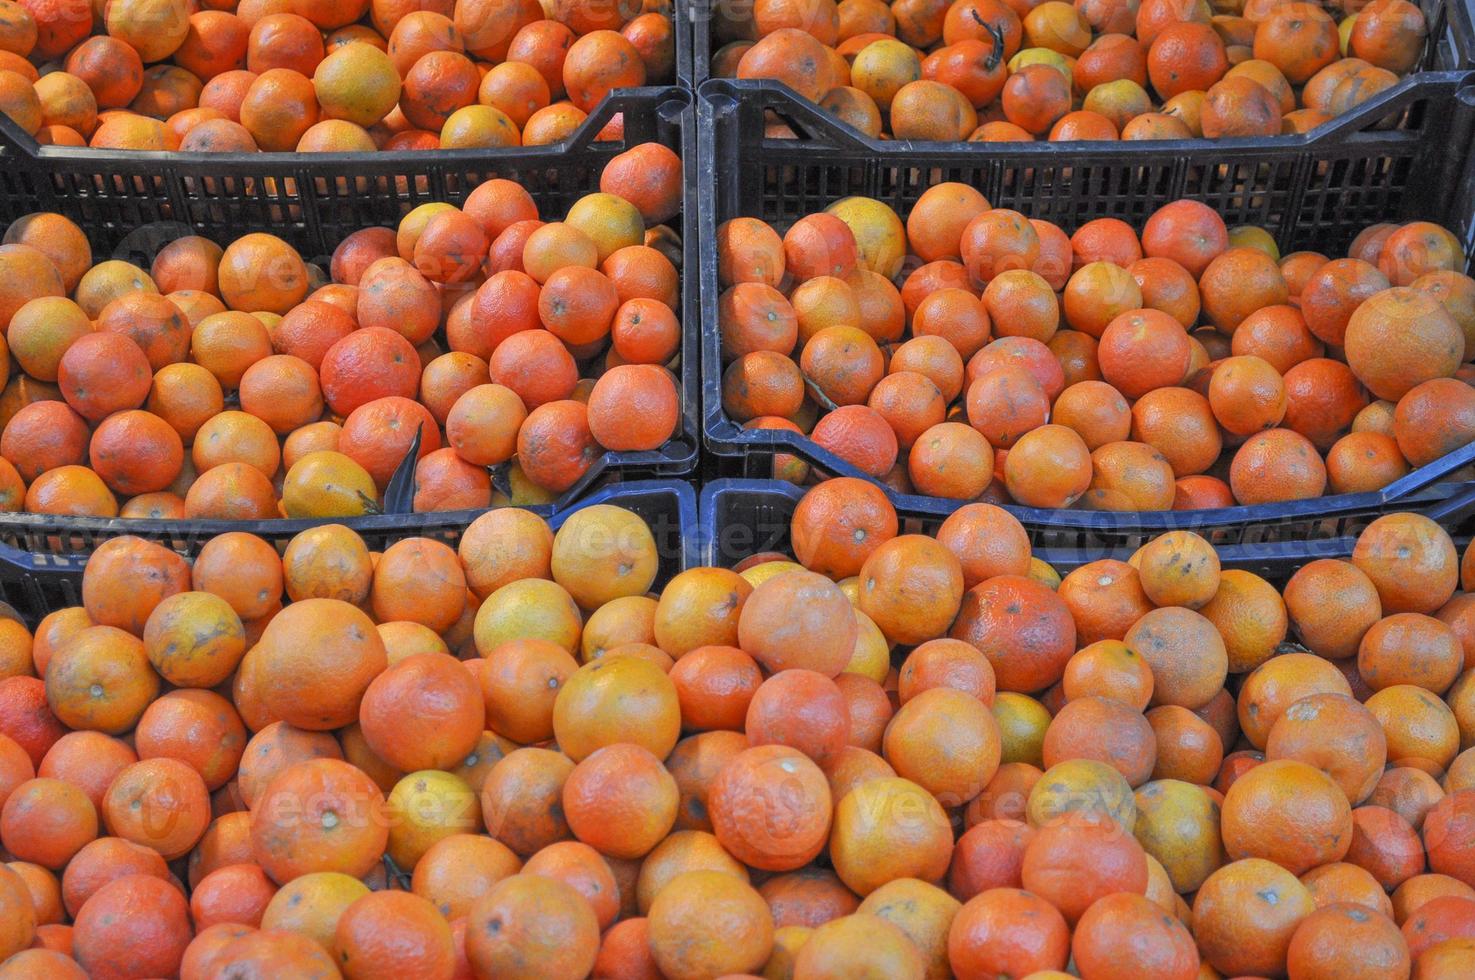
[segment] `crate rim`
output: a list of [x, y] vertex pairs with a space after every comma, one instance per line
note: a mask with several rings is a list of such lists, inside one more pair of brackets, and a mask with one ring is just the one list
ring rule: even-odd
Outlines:
[[[1457, 62], [1455, 69], [1475, 68], [1475, 4], [1468, 0], [1442, 0], [1438, 7], [1438, 19], [1430, 23], [1419, 67], [1409, 75], [1436, 70], [1425, 67], [1435, 59], [1441, 39], [1439, 31], [1447, 31]], [[717, 7], [733, 0], [686, 0], [687, 16], [680, 18], [690, 34], [686, 47], [688, 55], [689, 80], [696, 88], [715, 77], [710, 74], [714, 49], [710, 25], [718, 18], [713, 14]], [[752, 0], [737, 0], [737, 6], [751, 6]], [[1420, 0], [1411, 0], [1423, 11]]]
[[[443, 530], [463, 530], [479, 517], [496, 510], [524, 510], [545, 519], [555, 532], [570, 516], [589, 507], [602, 504], [618, 506], [630, 498], [666, 494], [673, 496], [681, 532], [680, 571], [691, 567], [696, 556], [697, 495], [689, 481], [681, 478], [631, 480], [608, 484], [570, 501], [539, 505], [516, 505], [403, 515], [378, 515], [362, 518], [315, 518], [249, 522], [213, 521], [159, 521], [94, 518], [70, 518], [56, 533], [90, 531], [110, 538], [135, 534], [160, 544], [163, 537], [181, 541], [205, 541], [226, 532], [242, 532], [277, 538], [292, 537], [311, 528], [341, 524], [360, 534], [392, 534], [402, 538], [417, 537]], [[90, 555], [71, 551], [31, 552], [0, 541], [0, 562], [48, 572], [83, 570]], [[34, 528], [44, 534], [57, 524], [46, 520], [50, 515], [7, 514], [0, 521], [0, 532], [15, 527]], [[171, 548], [192, 561], [193, 555]]]
[[[731, 557], [717, 554], [723, 531], [722, 512], [725, 497], [736, 494], [757, 494], [796, 506], [808, 489], [781, 481], [746, 478], [725, 478], [710, 481], [703, 486], [699, 499], [700, 559], [706, 565], [731, 567]], [[1322, 558], [1350, 558], [1357, 538], [1345, 536], [1249, 543], [1239, 542], [1213, 545], [1223, 568], [1236, 568], [1301, 565]], [[1127, 561], [1137, 549], [1108, 546], [1098, 548], [1086, 547], [1034, 546], [1031, 553], [1063, 575], [1084, 565], [1101, 560]], [[908, 520], [935, 520], [938, 516], [897, 507], [898, 516], [904, 527]], [[1467, 499], [1475, 496], [1473, 488], [1465, 494]]]
[[[783, 112], [851, 143], [844, 147], [810, 147], [805, 140], [765, 141], [798, 153], [810, 152], [843, 161], [922, 154], [932, 157], [955, 157], [958, 163], [1009, 158], [1029, 162], [1055, 162], [1068, 153], [1072, 162], [1084, 165], [1134, 163], [1149, 155], [1216, 154], [1254, 157], [1316, 148], [1320, 144], [1338, 138], [1364, 141], [1398, 139], [1401, 130], [1369, 132], [1365, 127], [1419, 97], [1431, 86], [1453, 85], [1453, 97], [1463, 106], [1475, 111], [1475, 68], [1412, 73], [1368, 100], [1306, 132], [1271, 137], [1197, 138], [1172, 140], [985, 142], [874, 139], [817, 106], [785, 83], [769, 79], [707, 79], [696, 88], [699, 120], [723, 99], [731, 104], [784, 102]], [[925, 169], [947, 166], [950, 161], [933, 159], [914, 166]], [[706, 143], [705, 133], [699, 122], [700, 141]]]
[[[981, 152], [971, 143], [920, 144], [920, 151], [904, 143], [878, 142], [873, 152], [864, 136], [836, 121], [781, 82], [717, 80], [706, 81], [697, 92], [698, 158], [707, 205], [697, 217], [702, 241], [699, 276], [710, 287], [701, 296], [702, 329], [703, 443], [710, 455], [728, 459], [778, 452], [790, 453], [831, 475], [864, 479], [882, 488], [898, 509], [943, 516], [971, 502], [900, 493], [820, 447], [803, 434], [779, 430], [745, 428], [725, 415], [721, 400], [722, 358], [716, 311], [718, 295], [715, 243], [719, 215], [716, 200], [717, 111], [779, 102], [829, 130], [846, 129], [858, 139], [857, 153], [902, 167], [915, 151], [929, 158], [912, 166], [922, 169], [946, 166], [937, 157], [957, 157], [959, 164], [997, 156], [1011, 157], [1022, 146], [1031, 158], [1050, 159], [1060, 156], [1057, 146], [1079, 147], [1084, 144], [1010, 144]], [[1048, 526], [1051, 530], [1127, 534], [1196, 527], [1209, 528], [1357, 515], [1370, 509], [1384, 509], [1437, 484], [1440, 479], [1475, 461], [1474, 442], [1373, 492], [1329, 495], [1307, 500], [1191, 511], [1112, 512], [1069, 509], [1055, 510], [1011, 504], [1003, 506], [1028, 526]], [[1291, 142], [1245, 149], [1278, 153], [1312, 149], [1344, 135], [1343, 130], [1380, 119], [1390, 107], [1365, 104], [1311, 133], [1285, 138]], [[1475, 71], [1436, 73], [1407, 78], [1383, 94], [1403, 104], [1433, 85], [1454, 85], [1454, 95], [1475, 115]], [[825, 159], [848, 159], [826, 147], [785, 139], [784, 149]], [[1232, 141], [1190, 140], [1150, 144], [1213, 152]], [[1135, 157], [1130, 144], [1111, 144], [1103, 150], [1110, 162], [1122, 163]], [[1395, 131], [1367, 134], [1374, 139], [1399, 138]], [[1475, 148], [1466, 147], [1465, 163], [1475, 160]]]
[[[590, 506], [605, 504], [630, 507], [655, 534], [659, 561], [658, 580], [667, 581], [695, 564], [696, 494], [688, 483], [671, 480], [650, 480], [611, 485], [544, 517], [555, 531], [572, 515]], [[90, 555], [34, 552], [0, 542], [0, 592], [9, 608], [33, 629], [46, 614], [67, 606], [81, 605], [83, 599], [81, 582]], [[426, 528], [398, 528], [386, 535], [364, 534], [371, 547], [384, 547], [414, 535]], [[433, 539], [455, 545], [470, 520], [437, 533]], [[192, 561], [193, 551], [182, 552], [171, 542], [158, 542]], [[286, 541], [279, 538], [273, 543], [278, 552], [285, 547]], [[466, 512], [471, 519], [488, 511]]]
[[607, 94], [566, 139], [551, 144], [451, 150], [301, 153], [296, 151], [278, 151], [213, 153], [160, 150], [125, 150], [40, 144], [9, 118], [0, 113], [0, 158], [13, 151], [28, 160], [57, 165], [47, 169], [59, 169], [67, 163], [95, 164], [104, 161], [128, 166], [125, 170], [142, 172], [160, 164], [206, 168], [212, 176], [255, 176], [262, 168], [283, 171], [310, 171], [349, 166], [356, 168], [354, 176], [391, 176], [405, 169], [455, 170], [459, 167], [484, 167], [489, 160], [534, 160], [540, 157], [590, 148], [602, 128], [628, 104], [657, 99], [693, 102], [694, 90], [683, 83], [620, 88]]

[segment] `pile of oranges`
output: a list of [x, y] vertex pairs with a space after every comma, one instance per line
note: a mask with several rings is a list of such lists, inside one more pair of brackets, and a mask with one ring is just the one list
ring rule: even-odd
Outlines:
[[681, 398], [667, 365], [680, 355], [678, 243], [664, 223], [680, 210], [681, 162], [670, 149], [651, 142], [611, 158], [597, 191], [574, 202], [563, 221], [544, 221], [526, 189], [500, 178], [479, 185], [460, 207], [435, 202], [413, 209], [396, 228], [371, 228], [349, 235], [323, 270], [271, 234], [247, 234], [224, 247], [194, 236], [166, 244], [147, 270], [119, 259], [93, 263], [87, 238], [74, 223], [57, 214], [32, 214], [9, 225], [0, 248], [0, 323], [6, 323], [4, 371], [19, 367], [0, 432], [0, 508], [72, 516], [225, 519], [355, 516], [375, 511], [395, 470], [418, 440], [416, 511], [482, 508], [494, 502], [489, 467], [507, 466], [514, 502], [546, 502], [579, 482], [606, 450], [654, 450], [665, 444], [681, 421]]
[[1024, 978], [1410, 977], [1444, 980], [1475, 975], [1475, 606], [1475, 558], [1425, 517], [1394, 513], [1369, 525], [1346, 556], [1307, 563], [1281, 586], [1221, 562], [1204, 538], [1173, 531], [1124, 560], [1093, 560], [1061, 577], [1032, 555], [1023, 526], [994, 504], [967, 504], [930, 536], [898, 532], [897, 515], [875, 484], [843, 477], [810, 489], [791, 517], [792, 550], [678, 573], [655, 593], [661, 561], [649, 528], [631, 512], [601, 504], [574, 512], [556, 533], [530, 512], [505, 507], [477, 518], [458, 543], [403, 539], [376, 556], [342, 524], [303, 531], [282, 552], [244, 532], [214, 538], [191, 564], [162, 546], [125, 536], [99, 546], [83, 574], [82, 605], [49, 614], [33, 633], [6, 619], [0, 625], [0, 977], [564, 977]]
[[105, 3], [4, 0], [0, 4], [0, 110], [44, 144], [135, 150], [352, 152], [481, 148], [556, 143], [570, 136], [607, 93], [617, 88], [669, 82], [674, 75], [675, 45], [669, 0], [615, 4], [584, 0], [318, 0], [109, 0]]
[[[1036, 507], [1144, 511], [1260, 504], [1376, 489], [1475, 440], [1475, 370], [1475, 289], [1459, 239], [1431, 221], [1373, 225], [1355, 238], [1345, 259], [1304, 250], [1283, 256], [1262, 228], [1234, 228], [1203, 203], [1185, 200], [1162, 206], [1138, 230], [1116, 218], [1095, 219], [1073, 231], [990, 204], [975, 188], [943, 182], [924, 191], [905, 220], [876, 199], [848, 197], [779, 231], [757, 218], [740, 217], [720, 225], [717, 236], [723, 410], [736, 423], [800, 433], [857, 470], [902, 491], [965, 501], [981, 497]], [[779, 453], [774, 475], [802, 484], [810, 477], [807, 463]]]
[[716, 18], [718, 39], [732, 39], [712, 55], [714, 76], [781, 81], [867, 135], [916, 140], [1026, 141], [1143, 140], [1264, 136], [1306, 132], [1372, 98], [1420, 65], [1429, 28], [1420, 7], [1406, 0], [1319, 3], [1300, 0], [1050, 0], [839, 0], [757, 0]]

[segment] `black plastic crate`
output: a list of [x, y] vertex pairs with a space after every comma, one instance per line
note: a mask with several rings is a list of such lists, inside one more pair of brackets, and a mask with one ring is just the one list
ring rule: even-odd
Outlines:
[[[700, 543], [698, 553], [700, 564], [730, 567], [752, 555], [765, 551], [790, 552], [790, 520], [806, 489], [772, 480], [726, 479], [706, 484], [700, 498]], [[1347, 558], [1352, 554], [1356, 533], [1334, 537], [1304, 540], [1222, 544], [1217, 547], [1222, 567], [1249, 570], [1280, 586], [1303, 565], [1320, 558]], [[1087, 563], [1108, 557], [1126, 561], [1136, 548], [1103, 548], [1035, 547], [1033, 554], [1063, 575]], [[1467, 512], [1475, 500], [1475, 486], [1429, 507], [1424, 513], [1448, 528], [1456, 512]], [[934, 533], [941, 521], [936, 515], [897, 508], [901, 533]], [[1463, 554], [1465, 538], [1457, 541]]]
[[[519, 180], [528, 189], [545, 215], [562, 214], [576, 199], [598, 188], [599, 176], [608, 159], [641, 142], [659, 141], [677, 151], [684, 161], [695, 160], [694, 98], [687, 90], [672, 87], [621, 90], [607, 97], [570, 141], [555, 146], [468, 151], [361, 154], [221, 154], [119, 153], [49, 146], [29, 157], [15, 157], [13, 145], [0, 152], [0, 214], [6, 222], [33, 210], [60, 211], [79, 223], [93, 240], [94, 256], [126, 259], [147, 267], [164, 244], [184, 235], [202, 235], [224, 245], [251, 231], [268, 231], [292, 242], [308, 260], [326, 263], [337, 243], [353, 231], [373, 225], [395, 225], [408, 210], [433, 200], [459, 203], [483, 181], [497, 177]], [[683, 476], [694, 468], [699, 450], [699, 384], [697, 236], [683, 233], [680, 317], [683, 331], [678, 382], [682, 408], [677, 432], [656, 451], [605, 452], [576, 484], [558, 498], [561, 507], [611, 478]], [[623, 141], [595, 141], [598, 131], [615, 113], [624, 113], [625, 135]], [[682, 212], [672, 223], [681, 233], [684, 214], [696, 214], [694, 183], [686, 179]], [[9, 119], [0, 114], [0, 143], [17, 133]], [[0, 514], [0, 530], [17, 517]], [[137, 522], [142, 534], [156, 522]], [[179, 213], [192, 216], [189, 221], [173, 220]]]
[[[0, 599], [18, 611], [32, 628], [47, 612], [81, 604], [81, 578], [91, 550], [104, 540], [130, 534], [152, 540], [192, 558], [211, 537], [227, 531], [245, 531], [260, 536], [282, 551], [295, 535], [309, 527], [335, 522], [325, 520], [149, 522], [81, 518], [63, 521], [41, 515], [17, 515], [0, 530]], [[610, 504], [629, 509], [644, 519], [652, 530], [660, 557], [658, 586], [697, 562], [697, 501], [692, 487], [683, 481], [633, 481], [604, 488], [567, 505], [534, 506], [525, 508], [545, 518], [555, 530], [572, 514], [594, 504]], [[371, 550], [380, 551], [397, 541], [416, 536], [430, 537], [456, 547], [465, 528], [485, 510], [406, 515], [387, 515], [342, 522], [356, 529]]]
[[[1453, 71], [1475, 68], [1475, 13], [1468, 0], [1413, 0], [1425, 14], [1429, 32], [1419, 71]], [[686, 17], [678, 16], [677, 30], [688, 29], [691, 35], [684, 46], [690, 57], [691, 74], [682, 76], [697, 85], [710, 79], [712, 58], [721, 45], [723, 32], [730, 35], [751, 15], [753, 0], [690, 0], [685, 5]], [[683, 43], [678, 39], [678, 60]]]
[[[581, 195], [596, 189], [605, 162], [638, 142], [660, 141], [684, 154], [691, 124], [692, 95], [685, 87], [667, 86], [615, 90], [601, 102], [567, 141], [547, 146], [364, 153], [191, 153], [40, 146], [6, 117], [0, 116], [0, 214], [8, 221], [33, 211], [54, 211], [71, 217], [90, 235], [95, 254], [129, 253], [150, 255], [170, 239], [191, 234], [227, 241], [250, 232], [270, 232], [288, 241], [308, 259], [326, 259], [345, 236], [368, 225], [394, 225], [411, 209], [429, 202], [461, 203], [481, 182], [498, 177], [516, 180], [529, 190], [545, 213], [562, 212]], [[595, 138], [612, 117], [623, 114], [624, 139], [602, 142]]]
[[[1475, 240], [1475, 73], [1428, 73], [1402, 80], [1378, 105], [1365, 104], [1312, 134], [1264, 140], [1186, 141], [1171, 146], [1148, 143], [918, 144], [867, 141], [779, 83], [709, 81], [698, 99], [702, 319], [703, 439], [723, 475], [768, 476], [774, 452], [793, 453], [824, 474], [863, 477], [860, 471], [796, 432], [745, 429], [723, 412], [715, 235], [721, 221], [748, 214], [782, 226], [848, 195], [868, 195], [905, 214], [925, 189], [940, 181], [960, 181], [978, 187], [993, 204], [1059, 223], [1069, 232], [1087, 220], [1112, 215], [1138, 226], [1157, 208], [1179, 198], [1201, 199], [1220, 212], [1229, 225], [1257, 224], [1273, 232], [1283, 252], [1314, 247], [1331, 253], [1345, 248], [1360, 230], [1379, 221], [1430, 217], [1454, 228], [1470, 253]], [[1043, 546], [1124, 545], [1176, 527], [1194, 527], [1220, 543], [1344, 536], [1389, 510], [1418, 509], [1456, 492], [1438, 485], [1475, 461], [1474, 444], [1373, 493], [1337, 495], [1296, 502], [1189, 512], [1119, 513], [1010, 507]], [[962, 504], [956, 501], [892, 493], [900, 509], [944, 515]], [[764, 138], [765, 119], [774, 111], [806, 137], [795, 141]], [[1388, 112], [1398, 112], [1410, 128], [1383, 129]]]

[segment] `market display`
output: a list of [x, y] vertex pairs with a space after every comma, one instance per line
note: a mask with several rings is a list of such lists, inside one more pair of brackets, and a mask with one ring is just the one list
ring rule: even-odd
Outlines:
[[0, 0], [0, 764], [0, 980], [371, 980], [1249, 980], [1465, 980], [1475, 976], [1475, 503], [1475, 26], [1460, 0], [1305, 3], [1298, 0], [759, 0], [755, 3], [545, 0]]

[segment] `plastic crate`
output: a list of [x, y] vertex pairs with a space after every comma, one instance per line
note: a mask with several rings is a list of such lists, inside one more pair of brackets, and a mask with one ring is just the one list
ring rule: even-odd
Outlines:
[[[93, 239], [95, 257], [125, 258], [147, 267], [158, 250], [177, 237], [198, 233], [224, 244], [252, 230], [265, 230], [291, 240], [305, 257], [318, 257], [324, 265], [339, 240], [362, 227], [397, 224], [404, 212], [432, 200], [459, 202], [480, 183], [495, 177], [516, 179], [529, 189], [544, 215], [560, 214], [582, 195], [598, 189], [599, 174], [609, 158], [638, 143], [657, 140], [677, 150], [685, 162], [695, 159], [694, 99], [690, 92], [675, 87], [621, 90], [606, 98], [571, 140], [556, 146], [502, 150], [364, 154], [218, 154], [118, 153], [48, 146], [16, 168], [8, 151], [0, 155], [0, 202], [6, 221], [35, 210], [61, 211], [80, 223]], [[605, 452], [559, 500], [564, 505], [611, 478], [681, 476], [693, 470], [699, 450], [699, 385], [697, 243], [695, 234], [683, 234], [681, 313], [683, 332], [678, 384], [682, 407], [678, 429], [664, 446], [651, 451]], [[624, 112], [626, 131], [623, 141], [597, 141], [593, 138], [612, 114]], [[695, 187], [688, 178], [684, 188], [683, 214], [696, 214]], [[0, 114], [0, 137], [15, 136], [12, 122]], [[296, 214], [295, 223], [277, 224], [272, 215]], [[149, 533], [150, 521], [122, 533]], [[372, 188], [360, 194], [355, 181], [368, 181]], [[16, 520], [14, 515], [0, 515], [0, 526]], [[191, 214], [187, 223], [167, 217]], [[673, 223], [682, 232], [680, 215]]]
[[[141, 536], [192, 558], [212, 536], [227, 531], [246, 531], [260, 536], [281, 550], [301, 530], [328, 522], [316, 520], [240, 522], [135, 522], [85, 518], [64, 522], [38, 515], [19, 515], [19, 520], [0, 529], [0, 599], [12, 606], [32, 626], [50, 611], [81, 604], [81, 581], [90, 550], [102, 541], [127, 534]], [[594, 504], [611, 504], [631, 510], [646, 520], [655, 538], [660, 559], [657, 586], [697, 562], [697, 502], [693, 488], [683, 481], [635, 481], [606, 487], [568, 505], [527, 507], [557, 529], [571, 514]], [[372, 550], [381, 551], [397, 541], [416, 536], [430, 537], [456, 547], [466, 526], [485, 511], [459, 511], [397, 516], [386, 515], [350, 522]]]
[[[1342, 250], [1361, 229], [1378, 221], [1431, 217], [1455, 228], [1470, 251], [1475, 242], [1475, 73], [1428, 73], [1401, 81], [1378, 106], [1364, 105], [1311, 135], [1264, 140], [1186, 141], [1166, 150], [1142, 149], [1134, 144], [913, 144], [868, 141], [777, 83], [709, 81], [698, 99], [702, 318], [703, 438], [725, 475], [767, 476], [774, 452], [792, 453], [825, 474], [862, 477], [863, 473], [796, 432], [745, 429], [723, 411], [715, 235], [719, 223], [742, 214], [760, 217], [781, 227], [850, 194], [874, 197], [905, 215], [925, 189], [940, 181], [961, 181], [978, 187], [994, 204], [1059, 223], [1069, 231], [1093, 217], [1115, 216], [1140, 226], [1155, 209], [1178, 198], [1197, 198], [1216, 208], [1230, 225], [1255, 224], [1270, 229], [1286, 252], [1302, 248]], [[1190, 512], [1119, 513], [1010, 507], [1042, 545], [1078, 547], [1129, 543], [1177, 526], [1198, 528], [1219, 543], [1345, 535], [1388, 510], [1417, 509], [1454, 491], [1435, 486], [1475, 460], [1474, 445], [1413, 472], [1379, 492], [1330, 496], [1307, 501]], [[892, 493], [900, 509], [944, 515], [962, 502]], [[765, 117], [775, 111], [806, 135], [802, 140], [764, 139]], [[1380, 128], [1390, 110], [1399, 113], [1410, 128]]]
[[[1475, 68], [1475, 13], [1468, 0], [1413, 0], [1424, 12], [1429, 28], [1429, 34], [1419, 68], [1424, 71], [1445, 71]], [[684, 26], [692, 33], [685, 46], [691, 57], [691, 73], [688, 77], [696, 86], [711, 78], [711, 58], [721, 45], [720, 34], [732, 35], [751, 14], [753, 0], [691, 0], [685, 6], [687, 16], [678, 20], [678, 32]]]
[[[768, 550], [789, 553], [791, 516], [806, 490], [774, 480], [723, 479], [705, 485], [700, 498], [698, 558], [701, 564], [729, 567], [754, 554]], [[1328, 538], [1273, 542], [1224, 544], [1217, 547], [1222, 567], [1249, 570], [1280, 586], [1301, 566], [1319, 558], [1348, 558], [1352, 553], [1356, 534]], [[1110, 558], [1126, 561], [1135, 549], [1036, 547], [1033, 553], [1063, 575], [1091, 561]], [[1452, 511], [1467, 510], [1475, 499], [1475, 488], [1468, 488], [1461, 494], [1429, 507], [1426, 515], [1448, 526]], [[934, 533], [941, 521], [936, 515], [898, 509], [901, 533]], [[1462, 554], [1467, 537], [1457, 539]]]
[[[151, 257], [166, 241], [189, 233], [226, 241], [250, 232], [269, 232], [287, 240], [307, 258], [325, 260], [345, 236], [367, 226], [397, 223], [410, 209], [435, 200], [458, 204], [483, 181], [497, 177], [516, 180], [531, 192], [545, 213], [562, 212], [580, 196], [595, 189], [604, 163], [631, 145], [656, 140], [681, 151], [690, 137], [692, 96], [687, 89], [673, 86], [619, 89], [605, 98], [568, 140], [555, 145], [493, 149], [359, 153], [194, 153], [126, 151], [39, 145], [6, 117], [0, 116], [0, 212], [7, 221], [33, 211], [55, 211], [71, 217], [89, 234], [96, 255]], [[623, 114], [624, 140], [598, 141], [597, 134], [616, 114]]]

